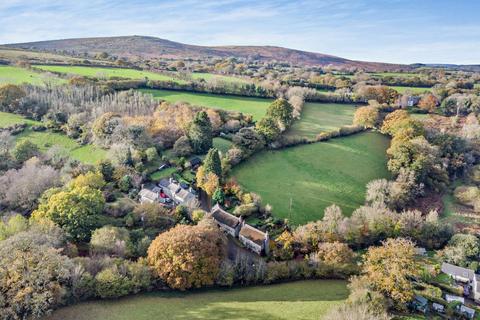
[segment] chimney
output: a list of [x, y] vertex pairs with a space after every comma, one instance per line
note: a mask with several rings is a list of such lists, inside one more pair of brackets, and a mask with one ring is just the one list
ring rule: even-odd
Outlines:
[[172, 180], [173, 180], [171, 176], [169, 179], [170, 184], [171, 182], [172, 184]]
[[192, 193], [193, 193], [193, 191], [192, 187], [189, 187], [189, 192]]
[[142, 182], [141, 187], [141, 189], [144, 189], [144, 184]]

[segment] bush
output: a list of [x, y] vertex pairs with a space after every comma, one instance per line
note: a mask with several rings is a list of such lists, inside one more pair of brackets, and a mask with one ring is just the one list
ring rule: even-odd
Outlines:
[[105, 226], [101, 228], [94, 231], [90, 242], [90, 246], [91, 254], [102, 254], [123, 257], [130, 255], [132, 250], [132, 244], [130, 240], [130, 236], [128, 230], [124, 228], [120, 228], [111, 226]]
[[258, 211], [258, 206], [254, 203], [250, 203], [246, 204], [243, 204], [236, 207], [233, 213], [238, 216], [242, 216], [247, 217]]
[[104, 270], [97, 274], [95, 278], [96, 284], [96, 296], [103, 298], [116, 298], [127, 295], [132, 291], [133, 286], [131, 281], [123, 274], [119, 270], [118, 266], [113, 266]]

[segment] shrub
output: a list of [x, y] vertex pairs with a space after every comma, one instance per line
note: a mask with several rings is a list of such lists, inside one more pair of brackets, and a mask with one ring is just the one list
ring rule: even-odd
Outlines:
[[95, 278], [96, 284], [96, 296], [103, 298], [116, 298], [127, 295], [131, 292], [133, 286], [131, 281], [123, 274], [119, 270], [118, 266], [112, 266], [98, 273]]
[[111, 226], [105, 226], [101, 228], [94, 231], [90, 243], [90, 249], [92, 254], [100, 254], [111, 255], [120, 257], [124, 257], [130, 254], [132, 249], [132, 244], [130, 240], [130, 236], [128, 230], [124, 228], [120, 228]]

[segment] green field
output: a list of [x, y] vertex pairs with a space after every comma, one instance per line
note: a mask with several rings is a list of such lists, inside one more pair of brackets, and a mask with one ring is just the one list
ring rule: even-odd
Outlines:
[[92, 67], [84, 66], [72, 66], [64, 65], [60, 66], [56, 65], [36, 65], [35, 68], [40, 69], [46, 71], [56, 72], [66, 74], [78, 75], [87, 77], [108, 78], [117, 77], [133, 79], [143, 79], [147, 78], [150, 80], [173, 81], [181, 83], [184, 81], [165, 75], [157, 73], [133, 69], [113, 68]]
[[199, 93], [195, 93], [183, 91], [161, 90], [145, 89], [141, 89], [142, 92], [151, 94], [156, 98], [164, 100], [173, 103], [182, 101], [195, 105], [218, 109], [233, 111], [238, 111], [243, 113], [252, 115], [255, 120], [259, 120], [265, 115], [267, 108], [272, 101], [268, 99], [223, 95]]
[[419, 93], [430, 92], [431, 92], [431, 88], [419, 87], [415, 87], [397, 86], [388, 86], [391, 88], [396, 90], [397, 92], [402, 93], [407, 92], [405, 91], [410, 91], [415, 94]]
[[288, 218], [291, 223], [297, 225], [322, 218], [324, 209], [332, 204], [336, 204], [340, 206], [345, 214], [350, 215], [354, 209], [363, 204], [366, 184], [373, 179], [389, 177], [386, 165], [386, 156], [385, 151], [389, 144], [388, 138], [377, 133], [366, 132], [350, 136], [323, 142], [295, 147], [277, 151], [266, 151], [256, 155], [233, 169], [232, 175], [245, 188], [260, 195], [264, 204], [272, 204], [274, 216], [281, 218]]
[[388, 76], [395, 77], [402, 77], [406, 78], [415, 77], [423, 77], [423, 74], [404, 72], [379, 72], [377, 73], [372, 73], [370, 74], [374, 76], [385, 77], [390, 77]]
[[341, 104], [317, 103], [306, 103], [303, 108], [300, 120], [296, 120], [288, 132], [288, 135], [295, 135], [310, 138], [315, 138], [315, 136], [321, 132], [330, 131], [345, 125], [351, 125], [355, 109], [355, 105]]
[[[31, 130], [30, 126], [29, 126], [21, 133], [14, 136], [17, 141], [25, 140], [29, 140], [37, 145], [41, 151], [45, 151], [54, 146], [58, 146], [62, 148], [74, 159], [87, 163], [94, 164], [98, 161], [106, 157], [106, 151], [93, 145], [81, 145], [74, 140], [63, 134], [49, 131], [36, 132]], [[22, 123], [26, 123], [29, 125], [35, 125], [42, 124], [39, 122], [27, 119], [21, 116], [9, 113], [0, 112], [0, 127], [5, 127], [16, 124]]]
[[224, 75], [220, 75], [208, 73], [191, 73], [191, 77], [196, 80], [202, 79], [207, 80], [211, 80], [215, 79], [227, 82], [243, 83], [247, 83], [251, 82], [247, 80], [242, 78], [231, 76]]
[[293, 319], [318, 320], [330, 309], [339, 304], [347, 298], [348, 292], [345, 281], [331, 280], [314, 280], [264, 286], [218, 290], [200, 290], [188, 293], [172, 292], [144, 294], [132, 297], [117, 300], [88, 302], [60, 309], [44, 320], [89, 320], [93, 319], [112, 320], [151, 320], [155, 319], [168, 320], [178, 319], [193, 320], [218, 320], [222, 319], [237, 320], [255, 319], [260, 320], [289, 320]]
[[39, 147], [41, 151], [45, 151], [54, 146], [58, 146], [66, 150], [70, 157], [85, 163], [94, 164], [100, 160], [106, 158], [106, 151], [93, 145], [79, 145], [76, 141], [61, 133], [57, 133], [49, 131], [39, 132], [32, 131], [29, 127], [25, 131], [15, 136], [18, 141], [25, 140], [27, 139], [34, 143]]
[[2, 128], [17, 124], [21, 124], [24, 123], [32, 125], [36, 125], [41, 124], [40, 122], [24, 118], [25, 117], [16, 114], [4, 112], [0, 112], [0, 128]]
[[47, 81], [58, 83], [64, 81], [51, 74], [44, 73], [31, 71], [26, 69], [13, 66], [0, 65], [0, 84], [8, 83], [15, 84], [19, 84], [26, 83], [38, 85], [44, 84], [46, 80]]

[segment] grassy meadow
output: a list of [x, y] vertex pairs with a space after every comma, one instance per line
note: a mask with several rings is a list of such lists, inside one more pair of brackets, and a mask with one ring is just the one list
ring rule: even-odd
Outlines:
[[213, 139], [213, 146], [218, 149], [218, 150], [224, 154], [226, 154], [226, 153], [231, 146], [232, 144], [232, 142], [226, 139], [219, 137], [217, 137]]
[[33, 131], [30, 126], [42, 124], [39, 122], [27, 119], [21, 116], [9, 113], [0, 112], [0, 127], [5, 127], [16, 124], [25, 123], [29, 125], [22, 133], [14, 136], [17, 142], [23, 140], [29, 140], [38, 146], [41, 151], [45, 151], [54, 146], [59, 146], [74, 159], [78, 160], [85, 163], [93, 164], [106, 157], [106, 151], [93, 145], [81, 145], [64, 134], [50, 131]]
[[397, 86], [388, 86], [393, 89], [402, 94], [406, 92], [407, 91], [409, 91], [415, 94], [429, 92], [431, 92], [431, 88], [419, 87], [415, 87]]
[[39, 72], [35, 72], [30, 70], [14, 66], [0, 65], [0, 84], [7, 84], [5, 83], [14, 84], [18, 84], [27, 83], [37, 85], [41, 85], [48, 81], [55, 83], [59, 83], [65, 80], [60, 79], [52, 74], [43, 73]]
[[161, 90], [145, 89], [141, 89], [142, 92], [152, 94], [155, 98], [167, 101], [172, 103], [181, 102], [187, 102], [193, 105], [203, 106], [206, 107], [231, 111], [236, 111], [252, 115], [255, 120], [261, 119], [265, 114], [268, 107], [272, 100], [267, 99], [235, 96], [187, 92], [183, 91]]
[[355, 110], [355, 105], [327, 103], [306, 103], [303, 108], [300, 120], [296, 120], [288, 132], [288, 135], [292, 135], [301, 136], [309, 138], [313, 138], [321, 132], [330, 131], [345, 125], [352, 125], [353, 117]]
[[76, 75], [88, 77], [107, 78], [117, 77], [133, 79], [143, 79], [147, 78], [150, 80], [173, 81], [181, 83], [183, 81], [167, 75], [152, 72], [133, 69], [114, 68], [92, 67], [85, 66], [51, 65], [37, 65], [33, 67], [41, 70], [66, 74]]
[[321, 319], [324, 314], [347, 298], [348, 292], [345, 281], [333, 280], [313, 280], [263, 286], [228, 289], [199, 290], [185, 293], [177, 292], [153, 293], [140, 295], [116, 300], [94, 301], [66, 307], [55, 312], [44, 320], [88, 320], [92, 319], [113, 320], [144, 320], [157, 319], [168, 320], [172, 319], [199, 320], [218, 320], [222, 319], [237, 320], [253, 319], [262, 320], [286, 320], [293, 319], [314, 320]]
[[240, 83], [247, 83], [251, 82], [246, 79], [241, 78], [237, 77], [224, 75], [220, 75], [208, 73], [203, 73], [197, 72], [195, 73], [191, 73], [191, 77], [196, 80], [204, 79], [205, 80], [214, 80], [214, 79], [227, 82]]
[[329, 141], [295, 147], [277, 151], [266, 151], [258, 154], [233, 169], [232, 176], [245, 188], [260, 195], [264, 204], [272, 204], [274, 216], [281, 218], [288, 218], [290, 222], [297, 225], [321, 219], [325, 208], [333, 204], [339, 205], [345, 214], [350, 215], [355, 208], [363, 204], [366, 184], [373, 179], [390, 177], [385, 164], [387, 160], [385, 152], [389, 144], [389, 139], [381, 134], [370, 132], [366, 132], [346, 137], [334, 139]]

